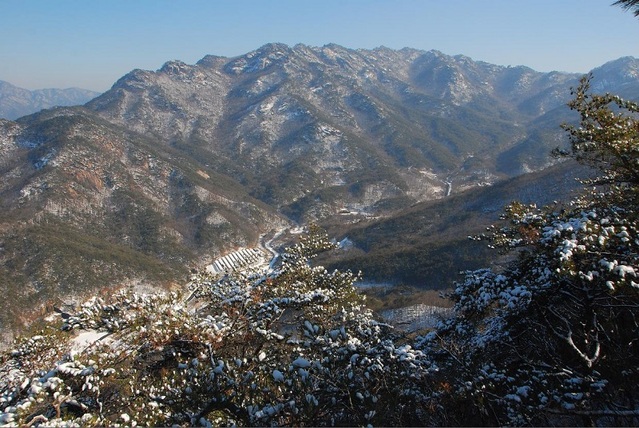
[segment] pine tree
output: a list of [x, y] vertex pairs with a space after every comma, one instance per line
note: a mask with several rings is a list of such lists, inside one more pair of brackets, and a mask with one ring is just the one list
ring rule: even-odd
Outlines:
[[619, 0], [615, 2], [612, 4], [616, 6], [620, 6], [624, 9], [633, 11], [634, 15], [638, 17], [639, 17], [639, 0]]
[[[313, 227], [309, 236], [284, 254], [282, 266], [269, 273], [231, 274], [221, 278], [195, 274], [186, 291], [166, 294], [140, 295], [126, 292], [114, 295], [107, 301], [95, 298], [85, 303], [77, 313], [67, 314], [47, 325], [38, 335], [19, 340], [12, 351], [0, 357], [0, 424], [103, 426], [107, 425], [182, 426], [233, 426], [418, 425], [427, 423], [421, 413], [430, 393], [421, 388], [421, 381], [429, 369], [425, 356], [393, 335], [389, 326], [376, 322], [353, 285], [358, 275], [311, 266], [308, 259], [318, 252], [333, 247], [324, 233]], [[83, 345], [81, 338], [87, 335], [100, 339]]]
[[584, 182], [585, 192], [560, 209], [556, 206], [541, 208], [514, 203], [504, 213], [510, 225], [495, 230], [490, 237], [493, 245], [507, 249], [520, 248], [520, 255], [503, 273], [486, 269], [467, 273], [452, 295], [455, 302], [455, 316], [424, 340], [425, 350], [447, 374], [458, 373], [451, 385], [448, 405], [470, 409], [455, 422], [461, 425], [472, 421], [495, 425], [553, 425], [557, 424], [638, 425], [639, 418], [639, 212], [637, 203], [639, 160], [639, 106], [612, 95], [594, 95], [589, 92], [589, 77], [585, 77], [574, 93], [575, 99], [568, 105], [582, 116], [579, 126], [564, 125], [570, 136], [572, 151], [557, 153], [597, 167], [599, 174]]

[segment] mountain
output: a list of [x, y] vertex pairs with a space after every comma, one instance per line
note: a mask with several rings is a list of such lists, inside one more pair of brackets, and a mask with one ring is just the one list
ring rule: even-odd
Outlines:
[[[418, 200], [427, 200], [472, 187], [548, 167], [553, 161], [546, 153], [564, 142], [559, 123], [576, 119], [565, 106], [580, 75], [557, 72], [541, 73], [526, 67], [504, 67], [432, 51], [378, 49], [354, 50], [335, 45], [317, 47], [270, 44], [237, 58], [207, 56], [194, 65], [172, 60], [156, 72], [135, 70], [122, 78], [108, 91], [86, 105], [105, 119], [187, 151], [197, 151], [212, 168], [225, 171], [246, 186], [254, 197], [274, 206], [298, 222], [328, 215], [342, 208], [370, 211], [403, 208]], [[639, 86], [636, 80], [627, 80], [638, 60], [627, 58], [595, 71], [595, 82], [626, 82], [621, 93], [632, 94]]]
[[[26, 321], [24, 308], [46, 302], [134, 284], [170, 286], [181, 282], [188, 272], [238, 248], [256, 246], [288, 227], [312, 220], [332, 225], [389, 218], [383, 227], [401, 243], [413, 229], [401, 227], [407, 221], [419, 224], [436, 214], [439, 199], [459, 201], [448, 210], [474, 210], [460, 202], [487, 194], [487, 187], [529, 172], [542, 172], [557, 162], [547, 155], [564, 138], [559, 123], [576, 119], [564, 105], [580, 76], [566, 73], [541, 73], [525, 67], [504, 67], [432, 51], [378, 49], [357, 51], [334, 45], [317, 47], [271, 44], [236, 58], [207, 56], [194, 65], [172, 60], [156, 71], [134, 70], [117, 81], [110, 90], [80, 107], [57, 107], [12, 121], [0, 119], [0, 276], [4, 292], [17, 302], [0, 315], [0, 326], [17, 326]], [[628, 58], [604, 65], [594, 80], [622, 89], [622, 95], [638, 93], [639, 83], [629, 78], [638, 60]], [[453, 214], [447, 222], [429, 232], [432, 239], [444, 242], [446, 230], [458, 224], [457, 236], [463, 236], [469, 224]], [[391, 278], [404, 268], [428, 274], [418, 266], [397, 264], [386, 272]], [[423, 203], [431, 207], [418, 217], [408, 215]], [[536, 175], [524, 175], [522, 189], [533, 186]], [[356, 235], [358, 251], [370, 251]], [[389, 258], [389, 263], [405, 260], [407, 256]], [[561, 163], [556, 171], [571, 171]]]
[[636, 83], [639, 78], [639, 61], [633, 57], [623, 57], [605, 64], [592, 70], [592, 74], [597, 78], [592, 87], [594, 91], [599, 92], [623, 93], [630, 98], [637, 98], [639, 94], [637, 91]]
[[5, 81], [0, 81], [0, 118], [14, 120], [20, 117], [37, 112], [41, 110], [57, 106], [67, 106], [80, 105], [85, 103], [99, 95], [101, 93], [79, 88], [29, 90], [17, 87]]
[[136, 70], [123, 77], [108, 91], [86, 105], [105, 119], [188, 151], [197, 150], [208, 162], [246, 185], [253, 196], [277, 207], [296, 221], [321, 217], [345, 207], [362, 210], [377, 210], [381, 207], [398, 208], [416, 201], [444, 196], [451, 181], [454, 191], [548, 166], [549, 158], [517, 148], [529, 140], [541, 144], [540, 137], [549, 135], [548, 150], [556, 145], [560, 129], [537, 119], [563, 105], [570, 97], [569, 87], [576, 84], [578, 76], [564, 73], [540, 73], [524, 67], [500, 67], [461, 56], [451, 57], [436, 51], [425, 52], [409, 49], [350, 50], [333, 44], [320, 48], [271, 44], [237, 58], [206, 57], [193, 66], [172, 60], [156, 72]]

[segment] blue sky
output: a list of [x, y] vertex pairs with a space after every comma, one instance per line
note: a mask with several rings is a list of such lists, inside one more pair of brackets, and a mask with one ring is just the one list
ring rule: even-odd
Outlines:
[[178, 59], [191, 64], [208, 54], [233, 57], [251, 51], [269, 42], [300, 43], [316, 46], [335, 43], [351, 48], [372, 48], [382, 45], [392, 48], [412, 47], [425, 50], [436, 49], [450, 55], [463, 54], [475, 59], [503, 65], [526, 65], [540, 71], [559, 71], [585, 72], [610, 60], [629, 55], [639, 57], [639, 19], [611, 4], [613, 0], [257, 0], [0, 0], [0, 79], [28, 89], [77, 87], [105, 91], [120, 77], [135, 68], [155, 70], [168, 60]]

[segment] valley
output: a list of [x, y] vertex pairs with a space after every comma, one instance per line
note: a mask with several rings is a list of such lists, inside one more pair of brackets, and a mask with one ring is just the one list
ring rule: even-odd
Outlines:
[[[412, 332], [435, 327], [438, 321], [450, 315], [450, 302], [442, 295], [438, 295], [429, 291], [431, 287], [409, 287], [387, 283], [372, 283], [361, 280], [355, 283], [356, 287], [368, 298], [370, 308], [374, 310], [379, 319], [407, 332]], [[204, 268], [203, 273], [213, 282], [225, 280], [229, 276], [251, 277], [256, 275], [266, 277], [274, 275], [281, 262], [279, 252], [273, 248], [273, 242], [285, 234], [309, 233], [301, 228], [292, 229], [282, 229], [274, 233], [271, 238], [267, 240], [262, 236], [257, 247], [237, 249], [215, 260]], [[340, 254], [345, 248], [343, 242], [338, 244], [333, 253]], [[194, 289], [193, 294], [198, 290]], [[197, 278], [197, 274], [192, 277]]]
[[[132, 70], [105, 92], [83, 106], [52, 108], [13, 120], [0, 120], [0, 270], [3, 292], [15, 296], [16, 304], [0, 316], [0, 328], [14, 332], [36, 315], [24, 311], [29, 307], [40, 308], [71, 295], [83, 296], [140, 283], [162, 288], [180, 287], [193, 269], [200, 271], [241, 248], [261, 248], [265, 259], [298, 239], [296, 234], [278, 233], [316, 222], [338, 241], [349, 239], [350, 247], [318, 258], [327, 267], [362, 271], [364, 280], [413, 287], [419, 291], [450, 288], [460, 271], [502, 261], [482, 244], [466, 239], [498, 220], [502, 207], [513, 199], [544, 205], [569, 195], [582, 171], [573, 164], [550, 157], [550, 150], [567, 145], [560, 123], [577, 120], [565, 105], [580, 75], [558, 72], [542, 73], [523, 66], [505, 67], [434, 51], [348, 48], [337, 45], [320, 46], [270, 44], [232, 59], [209, 54], [193, 65], [171, 60], [156, 71]], [[626, 56], [593, 70], [595, 87], [633, 96], [639, 93], [637, 80], [638, 60]]]

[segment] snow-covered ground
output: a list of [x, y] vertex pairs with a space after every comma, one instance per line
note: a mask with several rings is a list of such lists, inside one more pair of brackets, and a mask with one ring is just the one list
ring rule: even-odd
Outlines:
[[385, 310], [381, 311], [381, 316], [390, 324], [402, 330], [411, 332], [427, 328], [434, 328], [441, 319], [449, 316], [452, 312], [451, 308], [447, 308], [420, 304], [405, 307]]
[[87, 330], [79, 333], [71, 342], [71, 346], [72, 352], [80, 353], [84, 351], [93, 345], [98, 342], [106, 343], [107, 337], [110, 333], [103, 331], [91, 330]]

